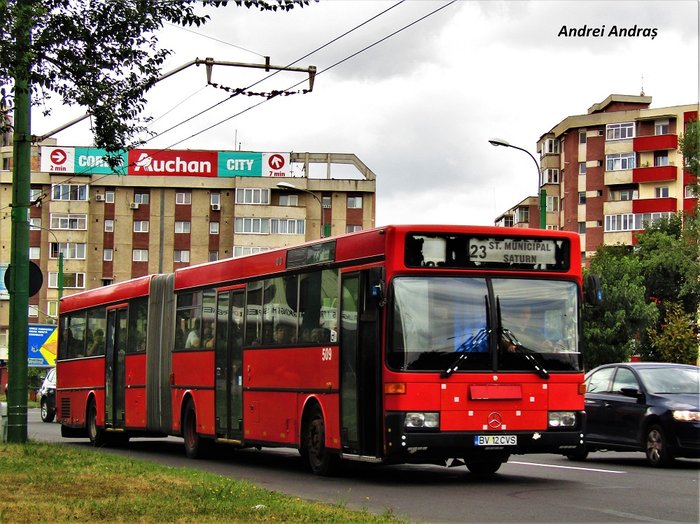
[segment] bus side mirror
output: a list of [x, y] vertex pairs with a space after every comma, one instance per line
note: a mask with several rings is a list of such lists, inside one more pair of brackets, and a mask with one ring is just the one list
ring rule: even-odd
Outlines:
[[603, 294], [600, 279], [597, 275], [589, 274], [585, 277], [584, 286], [584, 297], [586, 303], [592, 306], [599, 306], [602, 302]]

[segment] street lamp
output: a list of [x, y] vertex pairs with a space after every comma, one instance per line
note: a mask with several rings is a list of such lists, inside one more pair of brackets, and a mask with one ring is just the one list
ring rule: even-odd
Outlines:
[[492, 138], [488, 142], [494, 146], [500, 146], [513, 148], [527, 153], [532, 159], [536, 166], [537, 172], [537, 177], [539, 192], [539, 199], [538, 208], [540, 212], [539, 225], [541, 229], [546, 229], [546, 189], [539, 186], [540, 176], [540, 166], [536, 159], [528, 150], [511, 144], [505, 140], [496, 138]]
[[293, 184], [288, 182], [279, 182], [276, 184], [278, 188], [291, 191], [297, 191], [306, 193], [310, 195], [317, 200], [320, 206], [321, 220], [321, 229], [320, 238], [323, 238], [325, 235], [325, 230], [324, 211], [322, 201], [315, 193], [307, 189], [299, 188]]

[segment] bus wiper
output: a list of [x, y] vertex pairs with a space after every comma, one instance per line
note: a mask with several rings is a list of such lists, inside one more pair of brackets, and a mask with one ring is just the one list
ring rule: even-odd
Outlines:
[[468, 358], [469, 354], [475, 352], [476, 348], [488, 338], [489, 331], [482, 327], [477, 333], [471, 336], [458, 346], [455, 351], [460, 353], [459, 355], [455, 360], [446, 370], [441, 373], [441, 378], [447, 378], [457, 370], [458, 370], [461, 362]]
[[540, 365], [536, 358], [533, 355], [535, 352], [521, 344], [520, 343], [511, 331], [502, 327], [500, 329], [502, 336], [508, 347], [508, 351], [516, 352], [524, 357], [532, 366], [541, 378], [548, 379], [550, 375], [546, 369]]

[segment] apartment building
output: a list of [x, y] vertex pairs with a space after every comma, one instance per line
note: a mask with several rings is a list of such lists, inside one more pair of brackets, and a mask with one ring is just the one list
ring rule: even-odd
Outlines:
[[[591, 256], [601, 244], [633, 244], [635, 232], [643, 229], [645, 224], [681, 211], [690, 212], [697, 206], [698, 199], [692, 188], [696, 182], [684, 165], [682, 156], [678, 149], [679, 135], [683, 134], [687, 123], [698, 118], [698, 104], [651, 108], [651, 96], [612, 95], [589, 108], [587, 114], [568, 116], [539, 138], [537, 145], [540, 162], [540, 187], [546, 190], [546, 228], [580, 232], [582, 242], [582, 262]], [[529, 197], [496, 218], [495, 225], [513, 225], [523, 227], [537, 227], [538, 222], [530, 217], [538, 215], [536, 197]]]
[[[375, 174], [353, 154], [170, 150], [133, 150], [119, 154], [121, 167], [113, 169], [105, 161], [106, 151], [88, 147], [61, 147], [53, 139], [33, 148], [29, 221], [29, 258], [40, 267], [45, 280], [38, 294], [30, 298], [29, 323], [52, 323], [57, 314], [59, 294], [59, 261], [62, 261], [63, 295], [153, 273], [170, 272], [177, 268], [304, 242], [309, 240], [375, 227]], [[12, 146], [1, 146], [0, 195], [0, 284], [11, 255]], [[0, 285], [0, 361], [7, 346], [9, 298], [4, 285]]]

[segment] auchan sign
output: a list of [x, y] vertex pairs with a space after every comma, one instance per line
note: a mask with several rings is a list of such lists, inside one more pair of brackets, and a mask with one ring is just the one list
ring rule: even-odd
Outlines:
[[217, 177], [217, 152], [210, 151], [146, 150], [130, 150], [128, 160], [128, 174], [144, 176], [184, 176]]

